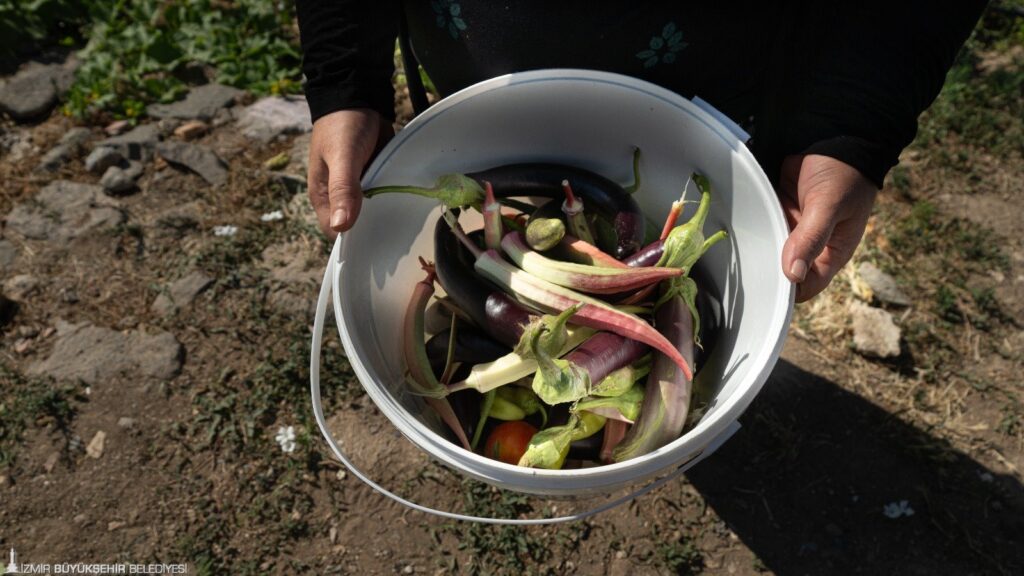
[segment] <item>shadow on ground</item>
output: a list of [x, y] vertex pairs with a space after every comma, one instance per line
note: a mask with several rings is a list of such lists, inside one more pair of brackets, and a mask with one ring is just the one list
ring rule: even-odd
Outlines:
[[[908, 424], [870, 402], [788, 362], [780, 361], [761, 394], [741, 420], [745, 427], [710, 458], [687, 474], [690, 480], [766, 568], [781, 576], [824, 574], [978, 575], [985, 574], [1024, 574], [1024, 488], [1015, 478], [995, 473], [929, 433]], [[898, 509], [904, 499], [908, 508]]]

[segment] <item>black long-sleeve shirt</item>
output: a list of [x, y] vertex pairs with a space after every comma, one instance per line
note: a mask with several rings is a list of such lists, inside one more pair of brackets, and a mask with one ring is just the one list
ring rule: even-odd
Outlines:
[[918, 115], [932, 103], [955, 56], [986, 4], [981, 0], [865, 2], [756, 1], [665, 3], [644, 0], [598, 3], [509, 0], [502, 2], [479, 0], [373, 0], [296, 0], [307, 81], [306, 93], [314, 120], [338, 109], [367, 107], [393, 118], [392, 61], [400, 14], [404, 10], [413, 51], [442, 96], [484, 79], [522, 70], [562, 67], [612, 71], [647, 80], [687, 96], [699, 95], [741, 124], [753, 123], [755, 153], [773, 181], [786, 154], [819, 152], [851, 164], [878, 185], [916, 134]]

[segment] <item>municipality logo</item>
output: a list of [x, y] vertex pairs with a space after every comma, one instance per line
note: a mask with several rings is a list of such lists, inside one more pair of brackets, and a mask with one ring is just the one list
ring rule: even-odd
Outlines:
[[9, 561], [5, 568], [4, 574], [14, 574], [19, 573], [19, 569], [17, 563], [16, 557], [16, 553], [13, 547], [10, 550]]

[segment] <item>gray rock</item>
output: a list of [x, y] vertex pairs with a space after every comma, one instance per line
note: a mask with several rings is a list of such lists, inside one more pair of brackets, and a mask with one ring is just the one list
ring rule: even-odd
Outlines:
[[7, 269], [12, 265], [17, 258], [19, 251], [16, 246], [9, 241], [0, 239], [0, 273], [6, 273]]
[[266, 97], [247, 107], [242, 111], [237, 122], [237, 126], [244, 136], [264, 143], [268, 142], [281, 135], [310, 132], [312, 128], [310, 113], [305, 98]]
[[51, 353], [46, 359], [37, 362], [27, 368], [30, 374], [51, 376], [59, 380], [80, 381], [88, 385], [105, 384], [116, 377], [147, 378], [158, 380], [169, 380], [179, 373], [184, 356], [184, 349], [171, 333], [160, 331], [149, 333], [140, 330], [121, 332], [96, 326], [88, 322], [73, 324], [58, 320], [56, 324], [56, 340]]
[[868, 285], [871, 289], [875, 299], [883, 303], [898, 306], [910, 306], [912, 302], [899, 286], [894, 278], [881, 270], [869, 262], [863, 262], [859, 266], [857, 271], [859, 275]]
[[199, 294], [213, 283], [214, 279], [199, 271], [195, 271], [168, 285], [165, 291], [156, 298], [151, 308], [157, 314], [167, 316], [179, 309], [190, 305]]
[[12, 77], [0, 85], [0, 112], [6, 113], [19, 122], [37, 120], [47, 115], [56, 104], [59, 96], [58, 84], [62, 72], [60, 64], [45, 65], [32, 61]]
[[29, 154], [34, 148], [29, 130], [16, 128], [6, 129], [0, 128], [0, 153], [5, 154], [5, 160], [11, 163], [15, 163], [19, 162]]
[[41, 160], [37, 170], [41, 172], [54, 172], [58, 170], [70, 160], [78, 155], [82, 150], [85, 143], [89, 140], [91, 133], [89, 129], [82, 127], [75, 127], [70, 130], [62, 137], [58, 143], [45, 154]]
[[97, 146], [109, 147], [118, 151], [126, 158], [133, 160], [148, 160], [152, 158], [153, 150], [161, 137], [161, 130], [157, 124], [152, 123], [138, 126], [131, 130], [122, 134], [105, 139], [97, 143]]
[[225, 164], [216, 153], [205, 147], [195, 144], [180, 142], [162, 142], [157, 145], [156, 150], [160, 157], [169, 162], [186, 168], [196, 173], [212, 185], [220, 185], [226, 183], [228, 176], [228, 170]]
[[892, 315], [885, 310], [872, 307], [858, 301], [854, 301], [851, 306], [851, 311], [853, 323], [853, 339], [854, 349], [863, 356], [878, 358], [890, 358], [899, 356], [901, 335], [899, 327], [894, 323]]
[[137, 161], [131, 161], [122, 166], [110, 166], [104, 173], [99, 183], [108, 191], [115, 194], [123, 194], [135, 189], [137, 181], [143, 173], [143, 164]]
[[30, 239], [64, 241], [117, 225], [124, 221], [124, 216], [116, 201], [106, 196], [101, 186], [59, 180], [50, 183], [33, 198], [16, 206], [6, 217], [6, 230]]
[[315, 310], [315, 301], [309, 297], [310, 290], [314, 290], [321, 274], [318, 255], [319, 246], [300, 240], [270, 245], [263, 251], [260, 266], [268, 270], [267, 284], [269, 289], [268, 300], [272, 306], [283, 313], [311, 318]]
[[244, 91], [220, 84], [212, 83], [191, 89], [184, 99], [170, 104], [156, 104], [148, 106], [147, 113], [151, 116], [157, 118], [170, 118], [182, 120], [190, 120], [194, 119], [209, 120], [213, 118], [220, 109], [231, 105], [244, 95]]
[[87, 171], [94, 173], [101, 174], [111, 167], [120, 164], [124, 159], [121, 153], [114, 148], [105, 146], [100, 146], [92, 150], [83, 163]]
[[160, 235], [167, 236], [181, 237], [189, 231], [198, 229], [202, 211], [198, 203], [192, 202], [183, 205], [175, 206], [157, 215], [154, 219], [155, 229]]
[[36, 277], [26, 274], [22, 274], [11, 277], [4, 281], [3, 286], [3, 292], [12, 299], [18, 301], [24, 301], [38, 289], [39, 281]]

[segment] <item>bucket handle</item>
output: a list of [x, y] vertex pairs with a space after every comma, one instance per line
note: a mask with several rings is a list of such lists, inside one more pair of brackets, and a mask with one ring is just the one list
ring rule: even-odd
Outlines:
[[504, 518], [473, 516], [432, 508], [413, 502], [386, 489], [367, 476], [345, 454], [327, 427], [321, 401], [320, 384], [320, 360], [326, 312], [337, 270], [341, 239], [340, 234], [332, 250], [325, 272], [317, 303], [312, 339], [310, 367], [310, 381], [313, 411], [318, 427], [337, 458], [357, 478], [378, 493], [410, 508], [422, 512], [450, 519], [498, 525], [537, 525], [561, 523], [581, 520], [619, 506], [647, 493], [676, 478], [712, 453], [741, 427], [736, 420], [713, 440], [699, 453], [664, 476], [626, 495], [579, 513], [549, 518]]

